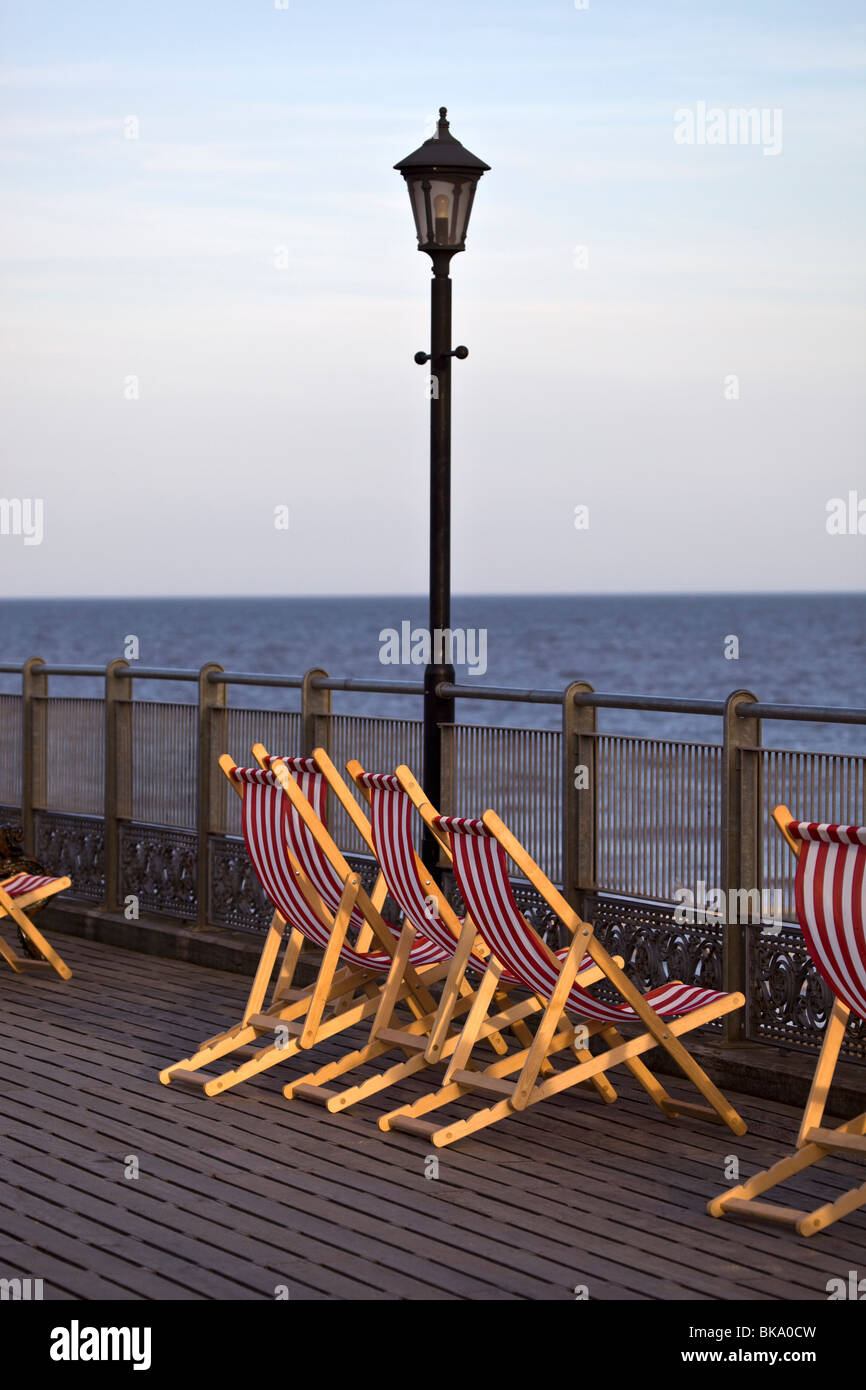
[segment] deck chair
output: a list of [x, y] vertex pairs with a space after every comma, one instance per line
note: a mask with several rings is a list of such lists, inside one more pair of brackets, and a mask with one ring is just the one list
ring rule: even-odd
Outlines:
[[[219, 763], [242, 802], [242, 823], [245, 842], [254, 870], [275, 909], [241, 1022], [203, 1043], [192, 1056], [162, 1070], [159, 1078], [165, 1084], [182, 1081], [213, 1097], [376, 1014], [383, 990], [395, 1000], [404, 999], [413, 1015], [423, 1018], [435, 1013], [436, 1004], [428, 985], [448, 973], [439, 949], [411, 929], [390, 928], [329, 835], [324, 823], [327, 783], [310, 759], [271, 759], [270, 767], [240, 768], [225, 754]], [[308, 941], [322, 953], [315, 983], [302, 989], [292, 986], [302, 948]], [[240, 1064], [217, 1076], [202, 1075], [203, 1069], [228, 1056], [242, 1057]], [[264, 1003], [287, 925], [289, 935], [269, 1003]], [[363, 933], [375, 940], [373, 950], [358, 949]], [[269, 1037], [272, 1041], [256, 1048], [256, 1042]], [[338, 1013], [328, 1006], [343, 1004]]]
[[866, 1018], [866, 827], [796, 822], [785, 805], [774, 810], [774, 820], [797, 858], [795, 893], [797, 915], [806, 944], [817, 970], [835, 997], [797, 1139], [795, 1151], [765, 1171], [712, 1199], [708, 1205], [710, 1215], [745, 1214], [793, 1227], [801, 1236], [810, 1236], [866, 1204], [866, 1183], [809, 1212], [754, 1199], [831, 1154], [866, 1158], [866, 1111], [833, 1129], [822, 1126], [824, 1112], [849, 1017]]
[[[743, 1005], [743, 994], [726, 994], [673, 980], [642, 995], [594, 935], [593, 926], [582, 921], [496, 814], [488, 810], [481, 819], [436, 816], [435, 825], [450, 836], [455, 874], [468, 911], [496, 960], [547, 1002], [530, 1047], [477, 1071], [467, 1066], [475, 1041], [471, 1014], [439, 1090], [379, 1118], [380, 1128], [417, 1134], [438, 1148], [448, 1145], [529, 1106], [624, 1063], [667, 1117], [683, 1116], [721, 1121], [739, 1135], [747, 1126], [679, 1040], [680, 1036]], [[565, 958], [556, 957], [519, 911], [509, 881], [506, 853], [573, 935]], [[702, 1105], [674, 1100], [639, 1058], [657, 1046], [665, 1050], [710, 1104]], [[475, 1092], [494, 1102], [465, 1118], [439, 1125], [422, 1117]], [[612, 1004], [593, 996], [576, 978], [584, 954], [589, 956], [623, 1002]], [[543, 1078], [542, 1064], [566, 1048], [574, 1048], [578, 1034], [569, 1014], [581, 1020], [582, 1054], [577, 1063]], [[624, 1023], [640, 1025], [639, 1035], [626, 1041], [619, 1030]], [[588, 1053], [587, 1042], [596, 1036], [606, 1047], [595, 1056]]]
[[[507, 969], [488, 974], [488, 953], [469, 915], [461, 923], [415, 850], [412, 838], [412, 804], [430, 806], [420, 787], [405, 764], [394, 774], [367, 773], [354, 759], [346, 768], [370, 809], [370, 820], [366, 818], [324, 750], [317, 748], [312, 756], [379, 863], [390, 895], [416, 931], [437, 945], [450, 965], [435, 1015], [402, 1028], [389, 1016], [389, 1002], [384, 996], [365, 1046], [284, 1087], [284, 1095], [318, 1101], [335, 1114], [454, 1054], [462, 1035], [452, 1027], [473, 1010], [476, 1040], [484, 1039], [501, 1055], [508, 1051], [502, 1033], [507, 1029], [526, 1047], [532, 1038], [524, 1021], [545, 1005], [534, 995], [514, 1001], [508, 993], [518, 982]], [[404, 1051], [406, 1059], [339, 1091], [329, 1084], [397, 1047]], [[588, 957], [582, 964], [585, 984], [600, 978], [601, 973]], [[450, 842], [434, 825], [434, 834], [450, 859]], [[467, 981], [467, 972], [484, 982], [476, 988]]]
[[0, 937], [0, 954], [16, 973], [53, 969], [64, 980], [71, 978], [71, 971], [29, 918], [25, 909], [71, 887], [71, 880], [68, 876], [56, 877], [23, 873], [18, 873], [0, 881], [0, 920], [8, 917], [17, 925], [28, 954], [21, 956]]

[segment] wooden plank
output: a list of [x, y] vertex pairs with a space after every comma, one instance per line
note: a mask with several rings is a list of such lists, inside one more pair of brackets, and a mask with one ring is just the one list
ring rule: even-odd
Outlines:
[[[189, 1041], [193, 1047], [237, 1016], [249, 980], [67, 939], [63, 950], [76, 975], [71, 989], [10, 975], [0, 1002], [0, 1051], [9, 1094], [0, 1099], [0, 1123], [21, 1184], [33, 1180], [33, 1199], [49, 1203], [52, 1192], [103, 1244], [87, 1248], [97, 1277], [118, 1277], [101, 1260], [145, 1252], [159, 1278], [193, 1282], [198, 1266], [241, 1286], [272, 1261], [286, 1269], [286, 1231], [297, 1257], [290, 1280], [306, 1281], [305, 1297], [572, 1298], [572, 1284], [587, 1283], [594, 1298], [820, 1297], [836, 1265], [861, 1253], [865, 1214], [857, 1212], [809, 1243], [783, 1229], [716, 1222], [703, 1213], [708, 1194], [718, 1190], [725, 1154], [737, 1153], [743, 1174], [759, 1169], [789, 1146], [798, 1115], [788, 1106], [731, 1096], [757, 1132], [736, 1139], [712, 1126], [666, 1123], [627, 1077], [618, 1103], [606, 1107], [587, 1094], [557, 1097], [439, 1157], [439, 1180], [424, 1178], [425, 1148], [418, 1135], [379, 1135], [374, 1117], [429, 1090], [428, 1073], [341, 1117], [282, 1102], [281, 1084], [310, 1068], [307, 1056], [215, 1103], [157, 1086], [154, 1073]], [[844, 1159], [831, 1158], [803, 1178], [796, 1198], [811, 1206], [832, 1200], [849, 1186]], [[109, 1181], [105, 1164], [137, 1146], [153, 1165], [147, 1186]], [[316, 1049], [313, 1066], [337, 1056], [365, 1037], [363, 1028]], [[180, 1240], [173, 1253], [164, 1234], [173, 1222]], [[128, 1233], [117, 1225], [127, 1206], [134, 1223]], [[28, 1248], [16, 1230], [15, 1251]]]

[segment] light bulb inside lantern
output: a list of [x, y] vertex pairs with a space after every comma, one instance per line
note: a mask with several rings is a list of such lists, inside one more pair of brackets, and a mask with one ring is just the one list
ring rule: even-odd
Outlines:
[[448, 243], [448, 225], [450, 200], [448, 194], [439, 194], [434, 197], [435, 239], [437, 243]]

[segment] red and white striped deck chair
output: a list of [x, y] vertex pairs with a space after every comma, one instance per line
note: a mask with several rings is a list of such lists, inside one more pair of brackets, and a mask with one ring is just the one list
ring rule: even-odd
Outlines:
[[[427, 985], [445, 974], [439, 949], [410, 929], [399, 932], [387, 924], [326, 830], [324, 819], [327, 784], [310, 759], [269, 759], [270, 767], [240, 768], [225, 754], [219, 763], [241, 800], [244, 841], [256, 874], [275, 909], [243, 1017], [238, 1024], [201, 1045], [196, 1053], [159, 1073], [164, 1085], [178, 1080], [195, 1085], [212, 1097], [376, 1014], [384, 992], [394, 1001], [404, 1000], [417, 1018], [433, 1015], [436, 1005]], [[300, 990], [293, 988], [294, 973], [305, 941], [322, 952], [316, 983]], [[202, 1070], [221, 1058], [241, 1052], [242, 1064], [218, 1076], [201, 1075]], [[262, 1009], [287, 924], [290, 932], [270, 1003]], [[363, 950], [349, 936], [352, 929], [376, 939], [376, 949]], [[251, 1045], [269, 1034], [274, 1041], [255, 1049]], [[327, 1005], [342, 1005], [337, 1013], [325, 1018]]]
[[[393, 1026], [385, 1000], [375, 1020], [367, 1046], [284, 1088], [287, 1098], [297, 1096], [318, 1101], [335, 1113], [379, 1092], [434, 1063], [449, 1059], [461, 1042], [461, 1034], [451, 1031], [453, 1023], [473, 1010], [474, 1036], [485, 1039], [502, 1055], [508, 1050], [500, 1031], [510, 1029], [525, 1046], [532, 1040], [523, 1020], [543, 1008], [543, 1001], [531, 997], [509, 1004], [506, 989], [516, 982], [508, 971], [489, 970], [490, 960], [469, 916], [461, 923], [415, 850], [412, 835], [413, 803], [430, 806], [409, 769], [402, 765], [395, 774], [367, 773], [356, 760], [347, 765], [351, 777], [370, 807], [370, 820], [364, 817], [324, 750], [316, 749], [313, 756], [377, 858], [390, 895], [413, 928], [440, 949], [442, 962], [451, 962], [434, 1019], [418, 1019], [407, 1029]], [[326, 1084], [395, 1047], [405, 1050], [407, 1059], [346, 1089], [334, 1090]], [[588, 982], [601, 976], [593, 962], [587, 958]], [[467, 970], [482, 984], [475, 990], [465, 978]], [[433, 829], [450, 855], [448, 838]]]
[[793, 1227], [800, 1235], [809, 1236], [866, 1204], [866, 1182], [810, 1212], [754, 1199], [830, 1154], [866, 1158], [866, 1111], [833, 1129], [822, 1127], [824, 1111], [850, 1016], [866, 1020], [866, 826], [844, 826], [795, 821], [785, 805], [774, 810], [775, 822], [797, 857], [795, 889], [797, 913], [804, 940], [818, 972], [835, 997], [793, 1154], [710, 1201], [707, 1209], [714, 1217], [730, 1213], [751, 1215]]
[[70, 979], [72, 972], [29, 918], [26, 910], [33, 905], [70, 887], [71, 879], [66, 876], [58, 877], [19, 873], [0, 881], [0, 920], [7, 917], [16, 924], [26, 945], [33, 955], [21, 956], [0, 937], [0, 954], [16, 973], [53, 969], [62, 979]]
[[[673, 980], [642, 995], [597, 939], [591, 925], [582, 921], [494, 812], [486, 811], [481, 819], [439, 817], [436, 825], [450, 836], [455, 875], [469, 913], [495, 958], [525, 987], [548, 1001], [531, 1047], [477, 1071], [468, 1069], [463, 1058], [450, 1067], [441, 1090], [380, 1118], [379, 1127], [417, 1133], [441, 1148], [554, 1094], [607, 1073], [614, 1066], [625, 1063], [666, 1116], [682, 1115], [719, 1120], [741, 1135], [747, 1126], [680, 1042], [679, 1036], [743, 1005], [742, 994], [726, 994]], [[555, 955], [520, 913], [510, 885], [506, 852], [574, 936], [565, 957]], [[674, 1100], [638, 1058], [658, 1045], [666, 1050], [710, 1104], [706, 1106]], [[495, 1101], [468, 1117], [441, 1126], [421, 1118], [429, 1113], [475, 1092]], [[588, 955], [623, 1001], [614, 1005], [593, 997], [576, 978], [584, 955]], [[578, 1044], [584, 1055], [574, 1064], [542, 1079], [542, 1064], [555, 1054]], [[587, 1041], [597, 1034], [608, 1049], [593, 1057], [587, 1053]], [[627, 1023], [641, 1026], [639, 1035], [626, 1041], [618, 1030]], [[468, 1020], [466, 1060], [475, 1040]], [[568, 1014], [582, 1022], [578, 1030]]]

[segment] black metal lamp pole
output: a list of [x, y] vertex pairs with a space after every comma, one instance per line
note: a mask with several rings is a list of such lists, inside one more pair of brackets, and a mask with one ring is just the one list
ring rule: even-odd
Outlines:
[[[465, 238], [477, 181], [489, 166], [472, 154], [450, 134], [446, 108], [441, 107], [436, 135], [394, 167], [403, 174], [409, 189], [420, 249], [430, 255], [432, 263], [430, 352], [414, 354], [418, 364], [430, 363], [430, 509], [429, 620], [430, 658], [424, 678], [423, 784], [434, 805], [442, 805], [441, 726], [454, 721], [454, 698], [439, 694], [440, 686], [454, 683], [455, 673], [440, 635], [451, 630], [450, 606], [451, 402], [451, 357], [467, 358], [467, 347], [451, 348], [452, 324], [450, 262], [453, 255], [465, 248]], [[439, 858], [433, 837], [425, 832], [424, 859], [432, 867]]]

